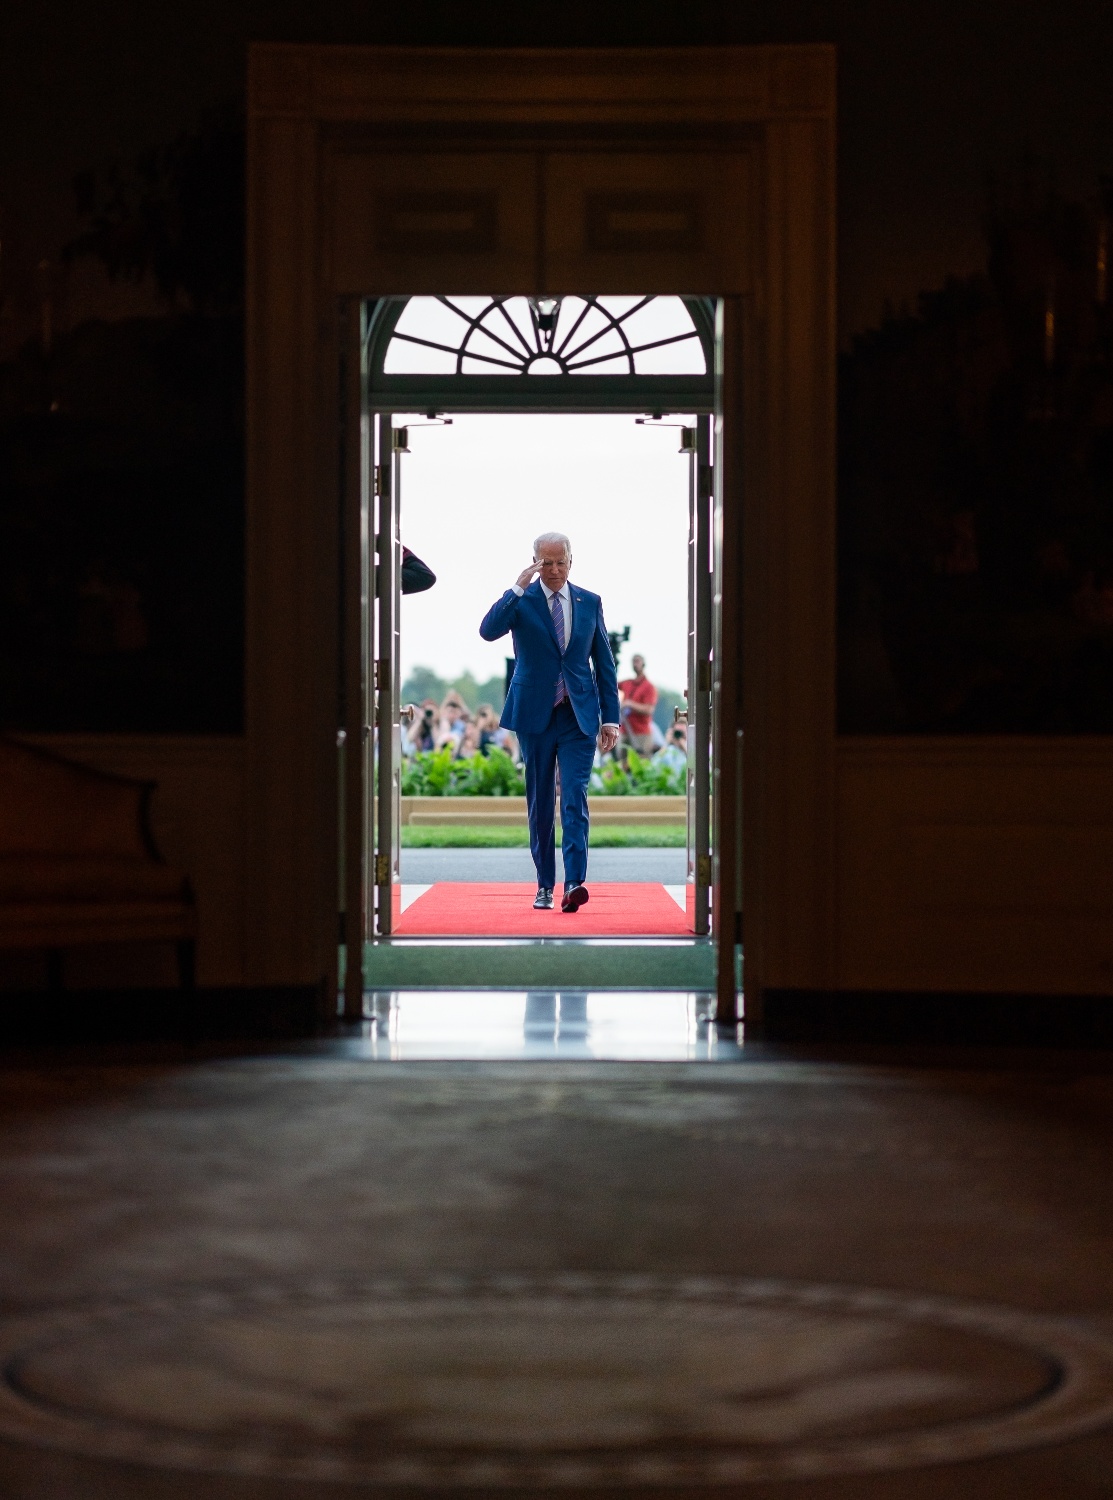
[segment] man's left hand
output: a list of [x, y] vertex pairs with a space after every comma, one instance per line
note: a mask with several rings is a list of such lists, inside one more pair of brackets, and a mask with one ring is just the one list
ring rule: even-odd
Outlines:
[[618, 743], [619, 735], [619, 729], [615, 726], [603, 726], [598, 737], [598, 745], [601, 753], [605, 754], [613, 750]]

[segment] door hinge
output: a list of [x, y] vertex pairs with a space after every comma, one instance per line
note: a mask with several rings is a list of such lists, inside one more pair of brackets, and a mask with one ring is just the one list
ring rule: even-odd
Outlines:
[[708, 661], [698, 661], [697, 666], [697, 692], [710, 692], [712, 688], [712, 663]]
[[381, 886], [391, 884], [391, 862], [390, 855], [386, 853], [380, 853], [375, 856], [375, 884]]
[[707, 499], [711, 497], [712, 491], [712, 468], [708, 465], [701, 463], [698, 467], [697, 482], [698, 492], [700, 499]]
[[382, 692], [390, 691], [390, 658], [379, 658], [374, 660], [373, 677], [373, 684], [375, 689]]
[[710, 855], [701, 854], [696, 857], [696, 884], [707, 887], [712, 884], [712, 860]]
[[373, 491], [375, 496], [380, 496], [384, 493], [383, 486], [383, 466], [378, 465], [373, 468]]

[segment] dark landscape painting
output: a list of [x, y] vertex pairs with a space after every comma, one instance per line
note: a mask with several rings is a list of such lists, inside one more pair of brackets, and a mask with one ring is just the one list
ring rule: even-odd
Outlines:
[[40, 731], [234, 732], [242, 727], [244, 548], [242, 233], [242, 129], [235, 123], [210, 126], [145, 155], [129, 174], [83, 175], [75, 184], [86, 230], [68, 248], [68, 259], [97, 258], [113, 277], [153, 283], [159, 299], [150, 316], [86, 321], [55, 335], [48, 289], [43, 293], [43, 325], [0, 365], [0, 728]]
[[1108, 184], [1086, 201], [1069, 201], [1032, 171], [991, 192], [988, 206], [986, 270], [920, 296], [917, 312], [888, 316], [880, 327], [858, 336], [840, 366], [839, 583], [839, 723], [847, 733], [1107, 734], [1113, 732], [1113, 304], [1108, 270], [1113, 204]]

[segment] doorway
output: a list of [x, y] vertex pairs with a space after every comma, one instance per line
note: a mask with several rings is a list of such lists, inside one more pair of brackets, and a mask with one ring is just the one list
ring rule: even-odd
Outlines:
[[[687, 749], [690, 495], [696, 417], [635, 418], [627, 414], [462, 414], [437, 425], [404, 417], [407, 450], [398, 463], [400, 528], [405, 544], [438, 574], [433, 590], [402, 595], [400, 621], [401, 911], [390, 932], [452, 935], [551, 936], [707, 934], [707, 898], [703, 892], [702, 923], [695, 922], [696, 827], [688, 829]], [[632, 720], [616, 755], [597, 756], [588, 789], [592, 815], [591, 900], [576, 921], [531, 909], [537, 883], [527, 841], [522, 760], [514, 734], [495, 728], [514, 662], [511, 637], [486, 644], [478, 634], [479, 619], [523, 569], [535, 537], [556, 527], [572, 538], [572, 583], [600, 592], [621, 685], [656, 700], [651, 712]], [[644, 672], [633, 689], [635, 659]]]
[[[667, 937], [705, 943], [710, 932], [713, 845], [712, 776], [715, 578], [715, 304], [709, 299], [626, 295], [595, 297], [428, 297], [367, 302], [360, 308], [358, 414], [360, 463], [349, 463], [350, 483], [357, 484], [361, 546], [359, 637], [364, 734], [359, 778], [350, 759], [343, 779], [351, 809], [343, 844], [350, 861], [356, 853], [353, 791], [363, 784], [359, 870], [350, 865], [345, 883], [347, 948], [376, 963], [366, 944], [396, 943], [390, 969], [399, 975], [398, 943], [413, 934], [529, 938]], [[527, 539], [554, 525], [578, 537], [579, 580], [602, 593], [619, 665], [652, 640], [674, 693], [671, 717], [658, 713], [657, 739], [671, 741], [653, 761], [624, 748], [622, 765], [596, 763], [593, 788], [631, 793], [634, 772], [655, 786], [683, 743], [670, 807], [684, 839], [674, 858], [655, 862], [672, 879], [615, 880], [647, 861], [612, 856], [586, 921], [543, 924], [530, 909], [528, 853], [516, 889], [413, 878], [402, 843], [414, 817], [412, 740], [423, 706], [412, 702], [418, 658], [405, 642], [405, 621], [447, 617], [427, 595], [402, 603], [402, 539], [444, 575], [451, 634], [476, 640], [479, 615], [519, 571]], [[635, 802], [599, 797], [593, 825], [636, 823]], [[478, 667], [481, 681], [513, 672], [506, 639]], [[524, 805], [494, 807], [499, 823], [524, 832]], [[624, 457], [643, 466], [642, 526], [638, 526], [638, 484], [622, 473]], [[472, 811], [446, 802], [417, 810], [422, 818]], [[640, 538], [643, 556], [624, 559], [623, 533]], [[630, 641], [630, 613], [643, 617], [643, 639]], [[356, 976], [350, 968], [349, 1010], [356, 1001]], [[426, 625], [427, 655], [441, 647]], [[645, 557], [646, 544], [663, 548], [660, 560]], [[577, 494], [560, 496], [561, 475]], [[599, 842], [637, 843], [614, 835]]]
[[[243, 984], [314, 989], [323, 1021], [335, 1015], [337, 991], [337, 674], [345, 684], [344, 732], [360, 742], [359, 619], [350, 635], [350, 601], [359, 599], [358, 560], [343, 543], [360, 518], [350, 514], [360, 372], [349, 353], [342, 392], [336, 375], [367, 301], [456, 291], [488, 299], [492, 288], [539, 299], [547, 293], [713, 292], [723, 325], [718, 390], [722, 544], [714, 781], [713, 895], [718, 1019], [736, 1017], [740, 997], [735, 978], [745, 896], [746, 1026], [760, 1026], [764, 993], [864, 981], [854, 951], [840, 949], [836, 898], [844, 875], [847, 761], [834, 733], [835, 56], [829, 47], [695, 48], [474, 51], [463, 61], [438, 49], [261, 45], [251, 48], [248, 95], [246, 716], [239, 797], [225, 839], [242, 872]], [[412, 392], [388, 409], [413, 411]], [[747, 838], [737, 842], [744, 797]]]

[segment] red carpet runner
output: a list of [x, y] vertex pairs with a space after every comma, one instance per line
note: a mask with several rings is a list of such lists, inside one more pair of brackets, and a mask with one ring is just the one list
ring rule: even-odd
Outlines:
[[410, 904], [397, 921], [395, 931], [400, 935], [427, 936], [456, 935], [493, 936], [598, 937], [644, 935], [669, 936], [684, 935], [689, 931], [686, 915], [662, 885], [650, 883], [589, 883], [590, 900], [573, 915], [560, 911], [561, 886], [556, 887], [553, 912], [532, 910], [535, 886], [513, 883], [436, 883]]

